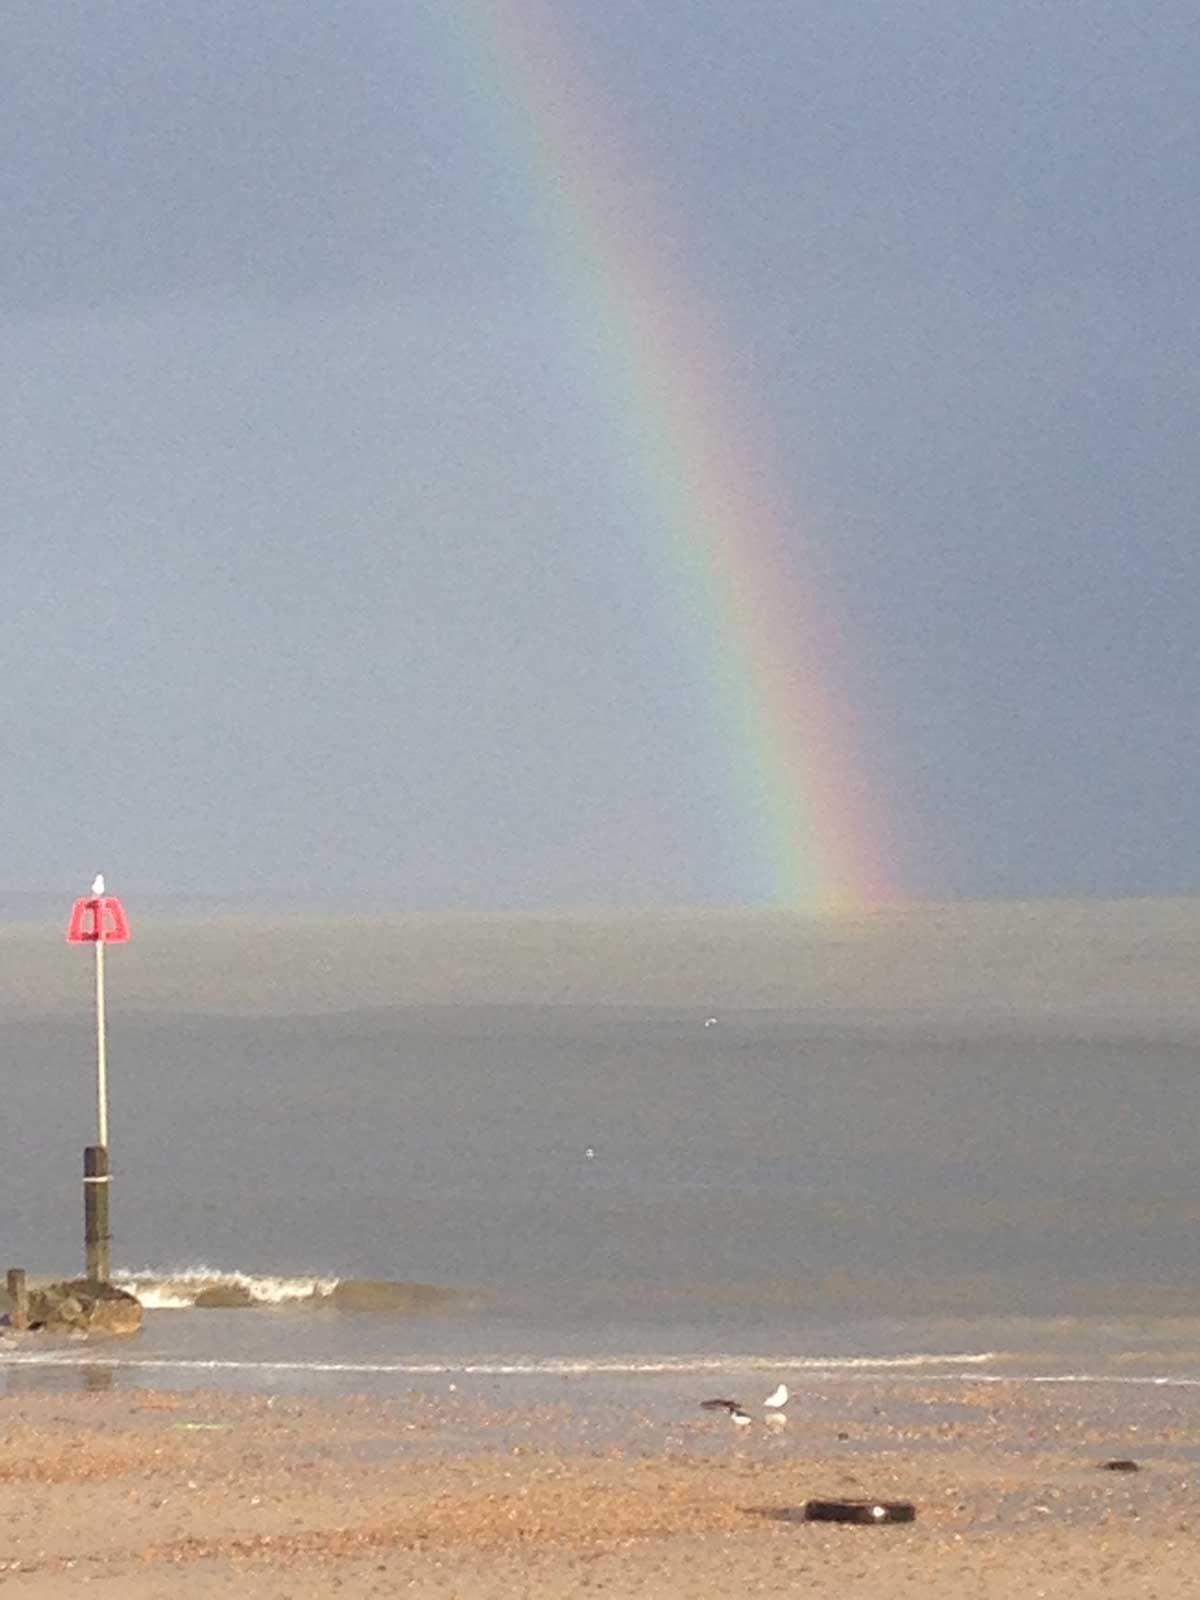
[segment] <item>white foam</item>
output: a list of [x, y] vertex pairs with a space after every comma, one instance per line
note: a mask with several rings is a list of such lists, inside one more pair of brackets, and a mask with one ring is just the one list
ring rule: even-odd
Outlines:
[[999, 1360], [999, 1352], [968, 1353], [917, 1353], [886, 1356], [832, 1357], [801, 1358], [790, 1365], [802, 1369], [814, 1368], [823, 1369], [835, 1368], [846, 1369], [897, 1369], [932, 1366], [984, 1365]]
[[867, 1376], [872, 1370], [931, 1365], [951, 1367], [986, 1363], [996, 1358], [991, 1352], [938, 1356], [925, 1354], [893, 1357], [714, 1357], [625, 1359], [607, 1358], [564, 1358], [464, 1361], [392, 1362], [350, 1362], [157, 1357], [97, 1357], [69, 1352], [12, 1352], [0, 1352], [0, 1365], [96, 1366], [129, 1369], [387, 1374], [410, 1376], [566, 1377], [712, 1374], [764, 1370], [805, 1370], [815, 1374], [845, 1372]]
[[[450, 1376], [521, 1377], [678, 1374], [744, 1371], [749, 1367], [800, 1368], [847, 1382], [868, 1381], [874, 1369], [919, 1363], [952, 1365], [979, 1363], [992, 1357], [978, 1354], [942, 1357], [855, 1359], [779, 1358], [773, 1362], [720, 1359], [654, 1361], [374, 1362], [280, 1361], [153, 1357], [105, 1357], [74, 1351], [23, 1351], [0, 1348], [0, 1367], [29, 1367], [224, 1373], [373, 1375], [421, 1378]], [[1200, 1389], [1200, 1377], [1083, 1372], [1062, 1374], [957, 1372], [917, 1373], [911, 1370], [894, 1373], [893, 1381], [952, 1384], [1077, 1385]]]

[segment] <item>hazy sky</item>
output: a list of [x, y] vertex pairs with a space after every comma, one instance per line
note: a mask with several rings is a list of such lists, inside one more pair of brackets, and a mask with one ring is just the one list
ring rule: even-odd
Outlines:
[[[1, 31], [4, 144], [0, 313], [3, 606], [3, 887], [82, 889], [99, 865], [121, 889], [394, 896], [397, 906], [740, 901], [770, 893], [771, 870], [748, 822], [730, 732], [712, 712], [712, 640], [692, 639], [653, 558], [653, 530], [581, 351], [607, 334], [569, 289], [536, 175], [509, 136], [522, 113], [484, 68], [490, 0], [60, 0], [12, 0]], [[1196, 891], [1200, 617], [1199, 13], [1182, 0], [553, 0], [559, 51], [601, 116], [596, 135], [637, 194], [634, 213], [727, 352], [734, 413], [755, 418], [806, 569], [845, 639], [838, 693], [856, 708], [858, 758], [900, 882], [919, 897]]]

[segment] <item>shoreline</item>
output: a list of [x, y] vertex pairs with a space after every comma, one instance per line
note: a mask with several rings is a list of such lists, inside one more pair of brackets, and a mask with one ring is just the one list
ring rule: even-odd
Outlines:
[[8, 1389], [70, 1388], [74, 1372], [125, 1390], [219, 1388], [247, 1396], [279, 1389], [329, 1398], [368, 1391], [384, 1402], [402, 1389], [447, 1379], [478, 1390], [498, 1381], [535, 1400], [569, 1380], [581, 1395], [620, 1391], [660, 1420], [698, 1383], [769, 1390], [777, 1381], [806, 1385], [890, 1382], [893, 1386], [1006, 1384], [1184, 1390], [1200, 1388], [1200, 1316], [894, 1318], [790, 1329], [782, 1318], [752, 1334], [741, 1325], [610, 1324], [576, 1317], [545, 1326], [532, 1315], [517, 1318], [376, 1313], [365, 1315], [289, 1302], [283, 1305], [148, 1310], [140, 1332], [128, 1338], [16, 1332], [0, 1324], [0, 1396]]
[[[784, 1428], [736, 1427], [699, 1409], [703, 1378], [666, 1419], [618, 1396], [564, 1385], [554, 1401], [505, 1393], [465, 1394], [445, 1378], [391, 1399], [167, 1389], [20, 1389], [0, 1395], [0, 1587], [48, 1600], [98, 1581], [119, 1586], [123, 1600], [172, 1594], [322, 1595], [454, 1594], [468, 1600], [536, 1593], [554, 1597], [602, 1586], [607, 1596], [771, 1594], [989, 1596], [1157, 1593], [1161, 1599], [1196, 1592], [1193, 1510], [1200, 1445], [1200, 1396], [1189, 1390], [1031, 1386], [1027, 1384], [800, 1380]], [[915, 1501], [916, 1522], [878, 1529], [798, 1521], [808, 1498], [843, 1495]], [[1110, 1458], [1137, 1459], [1138, 1472], [1104, 1471]]]

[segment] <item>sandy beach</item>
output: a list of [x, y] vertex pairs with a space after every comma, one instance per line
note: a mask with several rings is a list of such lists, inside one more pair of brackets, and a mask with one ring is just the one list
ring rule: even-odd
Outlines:
[[[1200, 1401], [1190, 1389], [1111, 1385], [818, 1382], [795, 1393], [786, 1428], [732, 1428], [725, 1418], [683, 1408], [674, 1422], [605, 1399], [459, 1396], [448, 1384], [389, 1400], [112, 1389], [100, 1369], [59, 1390], [11, 1387], [0, 1399], [0, 1587], [15, 1597], [118, 1593], [126, 1600], [162, 1596], [448, 1595], [471, 1600], [532, 1594], [666, 1597], [795, 1594], [822, 1596], [1174, 1596], [1199, 1590], [1195, 1456], [1200, 1439]], [[908, 1526], [844, 1527], [803, 1521], [804, 1502], [819, 1495], [913, 1500], [918, 1517]], [[1105, 1470], [1111, 1458], [1135, 1459], [1137, 1472]]]

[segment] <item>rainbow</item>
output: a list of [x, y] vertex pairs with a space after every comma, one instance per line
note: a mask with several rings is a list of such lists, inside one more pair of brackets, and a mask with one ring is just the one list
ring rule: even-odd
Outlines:
[[794, 518], [735, 405], [710, 323], [656, 245], [656, 228], [637, 212], [638, 185], [622, 172], [616, 140], [588, 102], [586, 76], [557, 35], [562, 23], [550, 0], [459, 0], [444, 8], [470, 77], [472, 97], [484, 96], [526, 193], [529, 211], [587, 342], [598, 401], [605, 404], [645, 512], [649, 563], [695, 648], [692, 669], [707, 683], [747, 835], [748, 871], [757, 873], [767, 901], [817, 910], [851, 909], [893, 897], [881, 856], [878, 810], [852, 755], [859, 745], [852, 705], [834, 692], [841, 651], [832, 614], [800, 571]]

